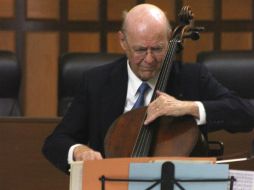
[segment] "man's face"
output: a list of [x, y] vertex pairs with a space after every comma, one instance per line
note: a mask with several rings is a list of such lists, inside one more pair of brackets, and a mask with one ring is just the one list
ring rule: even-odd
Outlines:
[[129, 63], [132, 70], [141, 80], [145, 81], [150, 79], [156, 76], [160, 69], [166, 53], [168, 44], [168, 36], [166, 31], [157, 32], [156, 29], [153, 31], [143, 31], [141, 32], [137, 31], [133, 33], [129, 32], [130, 33], [122, 33], [123, 37], [122, 46], [129, 60]]

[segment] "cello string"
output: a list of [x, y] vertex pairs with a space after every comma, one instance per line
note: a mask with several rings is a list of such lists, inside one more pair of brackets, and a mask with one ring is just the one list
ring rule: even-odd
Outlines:
[[[138, 145], [135, 147], [137, 148], [135, 154], [137, 156], [144, 156], [148, 154], [148, 151], [151, 144], [152, 137], [152, 133], [148, 126], [144, 127], [142, 127], [141, 131], [141, 135], [139, 135]], [[172, 52], [167, 51], [167, 53], [164, 60], [162, 68], [162, 73], [159, 75], [162, 76], [162, 80], [159, 80], [158, 87], [160, 90], [163, 88], [163, 84], [165, 84], [165, 82], [163, 83], [162, 81], [167, 81], [163, 79], [168, 76], [170, 71], [169, 68], [171, 65], [169, 62], [172, 57], [174, 53], [174, 51]], [[170, 41], [169, 45], [169, 49], [167, 50], [175, 50], [176, 48], [176, 40], [173, 40], [172, 44]], [[165, 88], [165, 85], [164, 86]]]
[[[160, 80], [156, 81], [158, 82], [154, 91], [154, 92], [153, 96], [156, 92], [156, 90], [158, 90], [165, 91], [166, 87], [166, 80], [168, 77], [172, 67], [172, 61], [170, 62], [172, 59], [175, 52], [177, 43], [177, 39], [173, 38], [169, 43], [167, 52], [165, 57], [163, 63], [160, 75]], [[137, 156], [144, 156], [148, 154], [149, 148], [151, 144], [152, 138], [152, 134], [151, 130], [149, 126], [144, 127], [143, 125], [140, 130], [138, 135], [138, 139], [135, 144], [133, 154], [132, 152], [132, 156], [136, 157]], [[169, 51], [172, 50], [174, 51]]]

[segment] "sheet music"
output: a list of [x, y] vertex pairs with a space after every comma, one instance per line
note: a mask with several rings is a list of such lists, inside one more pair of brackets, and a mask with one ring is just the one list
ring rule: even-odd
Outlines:
[[[217, 165], [208, 163], [182, 162], [176, 162], [172, 161], [175, 167], [175, 172], [174, 174], [176, 179], [186, 179], [184, 180], [193, 179], [199, 179], [203, 180], [208, 179], [227, 179], [229, 174], [228, 164], [221, 164]], [[129, 177], [132, 179], [159, 179], [161, 176], [161, 167], [163, 163], [158, 162], [154, 163], [130, 163]], [[225, 182], [180, 182], [181, 186], [186, 190], [226, 190], [228, 183], [226, 180]], [[151, 186], [155, 182], [129, 182], [129, 190], [142, 190], [146, 189]], [[161, 189], [160, 184], [152, 188], [152, 190], [157, 190]], [[180, 190], [179, 186], [174, 185], [174, 190]]]
[[235, 182], [234, 183], [233, 190], [254, 190], [254, 171], [235, 170], [230, 170], [230, 176], [234, 176], [235, 177], [237, 181]]

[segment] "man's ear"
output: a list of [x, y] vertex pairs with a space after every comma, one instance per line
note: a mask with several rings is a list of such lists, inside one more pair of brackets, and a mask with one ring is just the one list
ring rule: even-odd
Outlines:
[[121, 46], [124, 51], [126, 50], [126, 38], [125, 34], [121, 31], [118, 31], [118, 35], [119, 41]]

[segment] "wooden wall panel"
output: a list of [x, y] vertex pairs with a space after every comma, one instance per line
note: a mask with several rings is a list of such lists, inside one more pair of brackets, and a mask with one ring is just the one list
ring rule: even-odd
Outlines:
[[195, 20], [213, 20], [214, 18], [214, 0], [184, 0], [184, 5], [189, 5], [194, 13], [194, 16]]
[[201, 33], [200, 38], [200, 39], [196, 41], [189, 40], [185, 40], [183, 54], [183, 61], [186, 62], [196, 62], [196, 58], [198, 53], [202, 51], [209, 51], [213, 50], [214, 46], [213, 41], [214, 37], [213, 33]]
[[60, 0], [27, 0], [27, 18], [32, 19], [59, 19], [60, 4], [59, 3]]
[[108, 52], [113, 53], [123, 53], [123, 51], [120, 45], [120, 42], [119, 41], [117, 32], [113, 33], [112, 31], [110, 34], [109, 32], [107, 36], [107, 40], [108, 48], [107, 46]]
[[15, 16], [15, 1], [13, 0], [0, 0], [0, 19], [1, 17], [4, 18], [10, 18]]
[[15, 32], [13, 31], [0, 31], [0, 50], [9, 50], [15, 52], [16, 48], [15, 43]]
[[100, 48], [100, 38], [99, 33], [86, 33], [72, 32], [70, 33], [69, 34], [69, 46], [68, 51], [71, 52], [83, 52], [81, 51], [88, 52], [99, 52]]
[[247, 20], [252, 18], [253, 5], [252, 4], [253, 1], [251, 0], [223, 0], [222, 3], [222, 19], [229, 20], [247, 19]]
[[57, 89], [58, 67], [57, 62], [59, 54], [59, 38], [58, 33], [54, 32], [29, 32], [26, 36], [26, 62], [24, 79], [25, 81], [25, 87], [24, 91], [25, 105], [24, 111], [26, 116], [56, 116], [57, 110]]
[[[253, 0], [179, 0], [126, 0], [120, 2], [119, 0], [14, 0], [0, 0], [0, 49], [15, 51], [20, 61], [24, 71], [28, 69], [30, 73], [23, 73], [23, 76], [30, 79], [32, 73], [29, 69], [31, 69], [32, 62], [40, 62], [40, 66], [46, 60], [54, 57], [54, 61], [51, 60], [51, 65], [57, 65], [57, 55], [65, 53], [69, 51], [80, 52], [115, 52], [122, 53], [116, 33], [121, 28], [122, 10], [128, 10], [134, 5], [142, 2], [155, 4], [165, 11], [174, 28], [178, 22], [178, 15], [180, 8], [184, 5], [190, 5], [195, 15], [195, 22], [197, 26], [205, 26], [205, 33], [201, 33], [201, 40], [194, 42], [186, 42], [184, 53], [178, 58], [183, 58], [183, 61], [194, 62], [197, 54], [201, 51], [214, 50], [253, 50], [254, 42], [253, 35], [254, 37], [254, 11]], [[52, 105], [52, 110], [48, 112], [45, 104], [37, 106], [31, 94], [29, 88], [40, 88], [38, 84], [42, 85], [41, 89], [49, 88], [48, 81], [38, 82], [37, 79], [31, 79], [31, 83], [22, 86], [24, 104], [25, 113], [39, 115], [40, 113], [55, 114], [56, 107]], [[41, 34], [41, 42], [32, 48], [32, 43], [30, 38], [25, 39], [26, 33], [32, 34], [37, 32]], [[55, 77], [52, 81], [56, 88], [52, 91], [45, 91], [47, 98], [55, 101], [57, 88], [57, 73], [55, 73]], [[38, 68], [34, 75], [47, 76], [46, 65], [44, 69]], [[43, 38], [49, 35], [49, 31], [54, 31], [56, 36], [52, 42]], [[45, 57], [40, 57], [40, 49], [44, 49], [50, 55]], [[52, 48], [60, 52], [52, 53], [47, 51]], [[41, 97], [39, 96], [40, 101], [43, 102]], [[45, 47], [50, 44], [49, 48]], [[34, 57], [38, 56], [38, 60]]]
[[99, 0], [68, 0], [68, 4], [69, 4], [68, 8], [69, 16], [68, 20], [98, 20], [99, 18]]
[[253, 48], [252, 45], [252, 33], [248, 32], [237, 32], [239, 33], [233, 32], [227, 32], [223, 33], [222, 34], [221, 49], [224, 50], [250, 50]]
[[119, 0], [108, 0], [107, 13], [108, 20], [122, 20], [122, 15], [123, 11], [127, 11], [137, 3], [133, 0], [123, 1], [119, 2]]
[[175, 0], [147, 0], [146, 3], [150, 3], [155, 5], [159, 7], [166, 13], [167, 17], [170, 21], [175, 21], [175, 13], [176, 7]]

